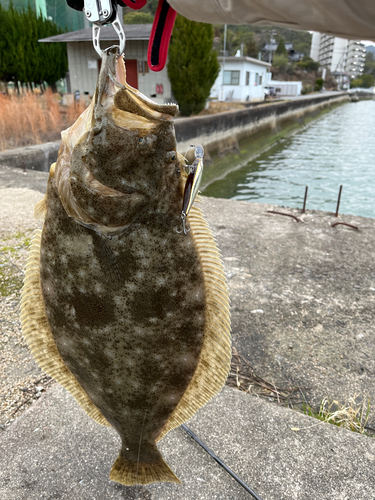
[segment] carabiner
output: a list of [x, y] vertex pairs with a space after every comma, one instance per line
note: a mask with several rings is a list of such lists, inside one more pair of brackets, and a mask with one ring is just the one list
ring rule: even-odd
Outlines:
[[[117, 10], [115, 21], [111, 23], [117, 34], [119, 38], [119, 55], [124, 54], [126, 39], [125, 34], [120, 21], [118, 12]], [[96, 51], [102, 59], [103, 55], [103, 52], [100, 47], [100, 31], [102, 24], [97, 23], [93, 23], [93, 45]]]

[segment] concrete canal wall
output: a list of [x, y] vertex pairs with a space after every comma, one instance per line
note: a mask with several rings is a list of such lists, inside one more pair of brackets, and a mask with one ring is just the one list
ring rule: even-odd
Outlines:
[[55, 162], [57, 158], [58, 150], [60, 145], [60, 141], [50, 142], [42, 144], [13, 149], [0, 152], [0, 166], [16, 167], [26, 169], [31, 169], [48, 172], [51, 164]]
[[[190, 144], [202, 144], [205, 148], [205, 170], [202, 184], [202, 188], [236, 168], [263, 151], [282, 138], [291, 134], [305, 125], [308, 120], [317, 116], [323, 111], [348, 101], [348, 95], [344, 93], [335, 93], [327, 95], [316, 95], [289, 101], [270, 103], [254, 107], [207, 116], [177, 119], [175, 125], [178, 149], [183, 155]], [[44, 171], [48, 171], [52, 163], [56, 160], [60, 141], [0, 152], [0, 165]]]
[[184, 154], [190, 144], [202, 144], [205, 148], [205, 167], [201, 186], [202, 190], [214, 181], [223, 177], [229, 172], [242, 166], [280, 140], [291, 135], [299, 130], [311, 120], [341, 104], [349, 102], [349, 96], [345, 93], [331, 93], [327, 95], [320, 94], [303, 98], [281, 102], [271, 103], [261, 106], [247, 109], [231, 111], [214, 115], [196, 117], [176, 120], [175, 126], [179, 152]]

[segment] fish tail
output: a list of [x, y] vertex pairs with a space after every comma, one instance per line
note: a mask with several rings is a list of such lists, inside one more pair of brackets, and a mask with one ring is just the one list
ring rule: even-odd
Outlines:
[[131, 461], [120, 454], [113, 465], [110, 474], [110, 478], [111, 480], [128, 486], [136, 484], [147, 484], [155, 482], [172, 482], [182, 484], [167, 464], [162, 457], [160, 453], [160, 460], [150, 463]]

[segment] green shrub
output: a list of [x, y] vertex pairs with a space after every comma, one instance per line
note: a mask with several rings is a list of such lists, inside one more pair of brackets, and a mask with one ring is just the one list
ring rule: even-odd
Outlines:
[[312, 85], [307, 85], [303, 87], [301, 93], [303, 95], [305, 95], [313, 92], [313, 88]]
[[288, 59], [286, 55], [279, 55], [275, 54], [273, 58], [273, 62], [272, 65], [280, 70], [284, 71], [286, 68], [288, 64]]
[[153, 23], [154, 17], [151, 13], [134, 11], [132, 11], [123, 16], [125, 17], [123, 18], [124, 24], [148, 24]]
[[320, 65], [319, 62], [315, 61], [310, 57], [308, 56], [304, 56], [302, 60], [297, 63], [297, 67], [298, 67], [307, 71], [316, 71], [318, 70]]
[[315, 85], [315, 91], [319, 91], [322, 90], [324, 82], [322, 78], [318, 78], [317, 80], [316, 78]]

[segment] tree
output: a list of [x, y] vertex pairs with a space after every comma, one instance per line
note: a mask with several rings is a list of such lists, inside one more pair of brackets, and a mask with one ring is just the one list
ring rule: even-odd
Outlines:
[[362, 74], [352, 81], [350, 87], [353, 88], [361, 87], [362, 88], [369, 88], [374, 86], [374, 76], [371, 74]]
[[305, 55], [301, 61], [300, 61], [296, 64], [298, 68], [304, 69], [307, 71], [316, 71], [318, 70], [320, 65], [319, 62], [315, 61], [310, 57]]
[[286, 55], [276, 55], [273, 57], [273, 61], [272, 63], [273, 67], [277, 68], [282, 71], [286, 70], [288, 63], [288, 59]]
[[276, 54], [279, 55], [283, 55], [287, 56], [287, 51], [285, 45], [284, 40], [282, 36], [280, 36], [278, 46], [276, 50]]
[[293, 43], [293, 47], [295, 52], [302, 53], [306, 56], [310, 53], [310, 47], [311, 43], [303, 42], [296, 42], [298, 43]]
[[168, 74], [171, 84], [173, 93], [180, 107], [180, 111], [182, 115], [187, 116], [198, 113], [204, 109], [205, 103], [210, 93], [211, 88], [217, 77], [219, 72], [220, 66], [217, 59], [217, 55], [213, 47], [213, 30], [212, 25], [191, 21], [179, 15], [177, 15], [169, 50]]
[[366, 53], [366, 58], [364, 68], [364, 73], [368, 74], [372, 74], [375, 78], [375, 58], [373, 53], [369, 52]]
[[67, 70], [66, 44], [62, 43], [38, 43], [39, 39], [59, 34], [63, 32], [53, 21], [44, 18], [28, 6], [27, 10], [16, 10], [11, 3], [8, 10], [0, 8], [0, 80], [7, 82], [12, 80], [18, 89], [18, 82], [25, 83], [31, 87], [32, 83], [39, 84], [46, 82], [54, 88], [56, 81], [60, 78], [64, 77]]
[[319, 91], [323, 89], [323, 86], [324, 82], [322, 78], [319, 78], [315, 80], [315, 91]]
[[257, 44], [254, 39], [253, 35], [251, 32], [251, 36], [247, 43], [245, 47], [245, 55], [249, 56], [250, 57], [256, 58], [258, 57], [259, 49]]
[[154, 17], [152, 14], [147, 12], [132, 11], [124, 15], [123, 21], [124, 19], [124, 24], [151, 24], [153, 23]]

